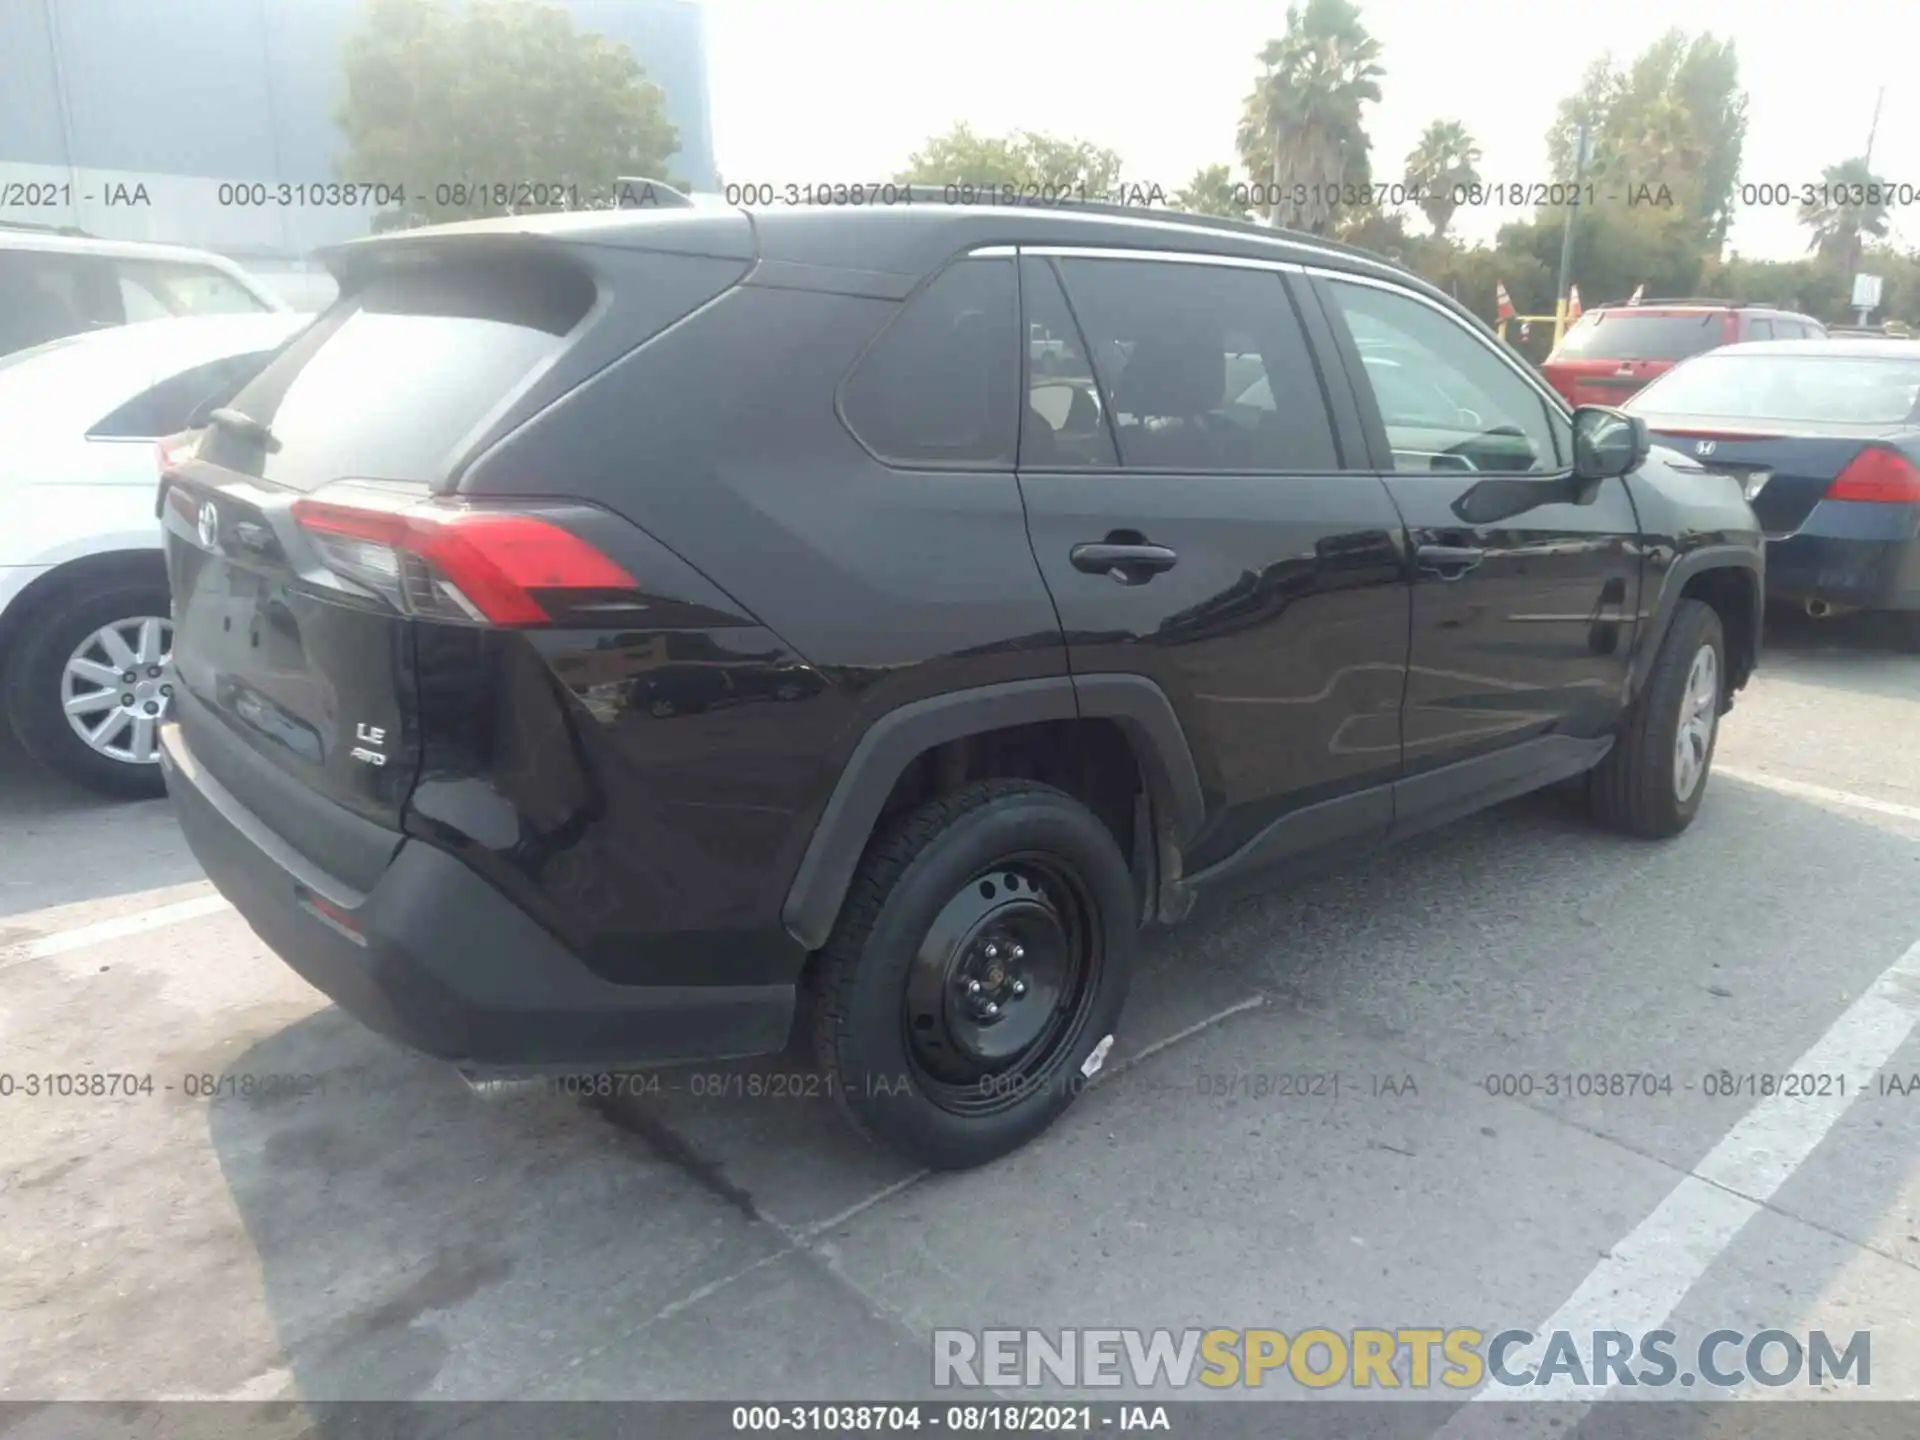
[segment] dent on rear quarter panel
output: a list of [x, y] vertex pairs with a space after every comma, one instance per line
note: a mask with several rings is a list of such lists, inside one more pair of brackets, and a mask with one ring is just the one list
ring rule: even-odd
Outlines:
[[[672, 927], [624, 902], [595, 923], [598, 938], [718, 923], [753, 945], [776, 929], [787, 886], [842, 766], [874, 718], [921, 697], [977, 685], [1068, 673], [1056, 617], [1031, 552], [1013, 472], [898, 471], [877, 463], [853, 440], [834, 411], [834, 388], [896, 306], [880, 299], [741, 286], [610, 368], [499, 447], [462, 487], [477, 494], [564, 493], [616, 511], [646, 532], [630, 570], [651, 585], [650, 565], [673, 571], [684, 596], [694, 584], [731, 622], [643, 623], [581, 646], [539, 641], [553, 683], [565, 688], [571, 755], [593, 797], [593, 861], [642, 889], [684, 862], [682, 893], [664, 899]], [[689, 708], [656, 715], [645, 699], [678, 683]], [[597, 710], [587, 689], [623, 685], [624, 703]], [[594, 681], [560, 681], [562, 659], [596, 666]], [[712, 946], [688, 940], [689, 970]]]

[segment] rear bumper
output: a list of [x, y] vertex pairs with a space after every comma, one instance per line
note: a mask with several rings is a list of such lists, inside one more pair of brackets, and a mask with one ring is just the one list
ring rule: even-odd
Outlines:
[[368, 1027], [432, 1056], [476, 1067], [540, 1070], [639, 1066], [777, 1052], [789, 1039], [795, 1003], [795, 986], [627, 986], [604, 981], [512, 902], [449, 854], [417, 840], [399, 838], [392, 861], [364, 893], [319, 870], [199, 764], [177, 722], [162, 728], [161, 763], [179, 823], [195, 856], [217, 888], [291, 968]]
[[1920, 507], [1909, 505], [1821, 501], [1794, 535], [1767, 541], [1766, 582], [1768, 598], [1798, 604], [1816, 600], [1838, 607], [1874, 610], [1920, 610]]

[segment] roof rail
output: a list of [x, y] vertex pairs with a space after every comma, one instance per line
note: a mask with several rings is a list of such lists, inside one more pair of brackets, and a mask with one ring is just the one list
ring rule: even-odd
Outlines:
[[614, 209], [654, 208], [688, 208], [695, 204], [689, 195], [661, 180], [637, 176], [617, 176], [614, 188]]
[[946, 186], [915, 183], [899, 186], [894, 193], [905, 193], [914, 203], [1025, 207], [1187, 225], [1196, 229], [1223, 231], [1306, 245], [1370, 260], [1393, 269], [1406, 268], [1377, 252], [1329, 238], [1252, 221], [1210, 216], [1157, 205], [1132, 204], [1103, 200], [1009, 194], [1002, 199], [994, 186], [973, 187], [991, 198], [957, 199], [951, 192], [966, 189], [962, 183]]
[[77, 226], [47, 225], [21, 221], [0, 221], [0, 230], [13, 230], [55, 235], [73, 238], [85, 238], [92, 239], [97, 237]]
[[1731, 308], [1752, 308], [1752, 302], [1716, 297], [1643, 297], [1637, 303], [1629, 301], [1613, 301], [1590, 307], [1595, 309], [1638, 308], [1660, 305], [1684, 305], [1721, 306]]

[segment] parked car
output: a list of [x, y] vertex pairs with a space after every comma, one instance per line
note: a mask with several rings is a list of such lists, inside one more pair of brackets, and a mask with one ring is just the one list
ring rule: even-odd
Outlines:
[[1618, 405], [1683, 359], [1732, 343], [1825, 338], [1826, 328], [1812, 317], [1781, 309], [1710, 300], [1646, 300], [1637, 305], [1605, 305], [1583, 314], [1540, 367], [1551, 385], [1572, 404]]
[[170, 245], [100, 240], [36, 228], [0, 225], [0, 356], [86, 331], [173, 317], [284, 312], [289, 308], [283, 300], [230, 260], [210, 252]]
[[159, 523], [155, 513], [156, 441], [182, 430], [194, 410], [211, 397], [224, 398], [308, 317], [266, 313], [142, 323], [63, 339], [0, 358], [0, 516], [0, 707], [23, 747], [53, 770], [104, 793], [134, 798], [163, 793], [153, 735], [171, 700], [171, 622]]
[[1697, 468], [1740, 478], [1767, 538], [1767, 594], [1819, 618], [1860, 610], [1893, 612], [1909, 644], [1920, 649], [1920, 341], [1866, 338], [1731, 346], [1688, 361], [1634, 397], [1627, 407], [1650, 425], [1657, 442], [1685, 455]]
[[[372, 1027], [479, 1073], [611, 1069], [773, 1052], [807, 1036], [832, 1094], [871, 1132], [928, 1166], [963, 1167], [1006, 1154], [1056, 1118], [1109, 1057], [1142, 924], [1178, 921], [1201, 894], [1365, 851], [1542, 785], [1584, 776], [1596, 818], [1633, 836], [1674, 837], [1698, 814], [1720, 718], [1756, 666], [1763, 547], [1737, 484], [1675, 473], [1639, 423], [1610, 409], [1572, 410], [1444, 293], [1363, 252], [1249, 225], [1110, 207], [919, 205], [830, 211], [691, 209], [514, 218], [374, 237], [328, 252], [343, 298], [230, 402], [162, 482], [179, 680], [161, 751], [180, 823], [209, 877], [287, 963]], [[1383, 411], [1356, 339], [1362, 332], [1425, 385], [1472, 401], [1405, 419]], [[677, 703], [672, 656], [709, 648], [734, 662], [733, 704]], [[1100, 397], [1031, 370], [1031, 325], [1061, 339]], [[1268, 383], [1254, 415], [1229, 418], [1231, 360], [1258, 355]]]

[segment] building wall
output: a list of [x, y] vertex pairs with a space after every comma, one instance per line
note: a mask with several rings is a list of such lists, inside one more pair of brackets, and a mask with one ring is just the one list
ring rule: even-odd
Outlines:
[[[222, 182], [328, 183], [346, 141], [332, 119], [341, 91], [341, 47], [360, 19], [361, 0], [0, 0], [0, 221], [75, 226], [102, 237], [200, 245], [269, 268], [320, 246], [366, 233], [373, 209], [247, 207], [218, 203]], [[662, 91], [681, 142], [671, 171], [701, 189], [715, 185], [702, 16], [693, 0], [558, 0], [580, 27], [626, 44]]]

